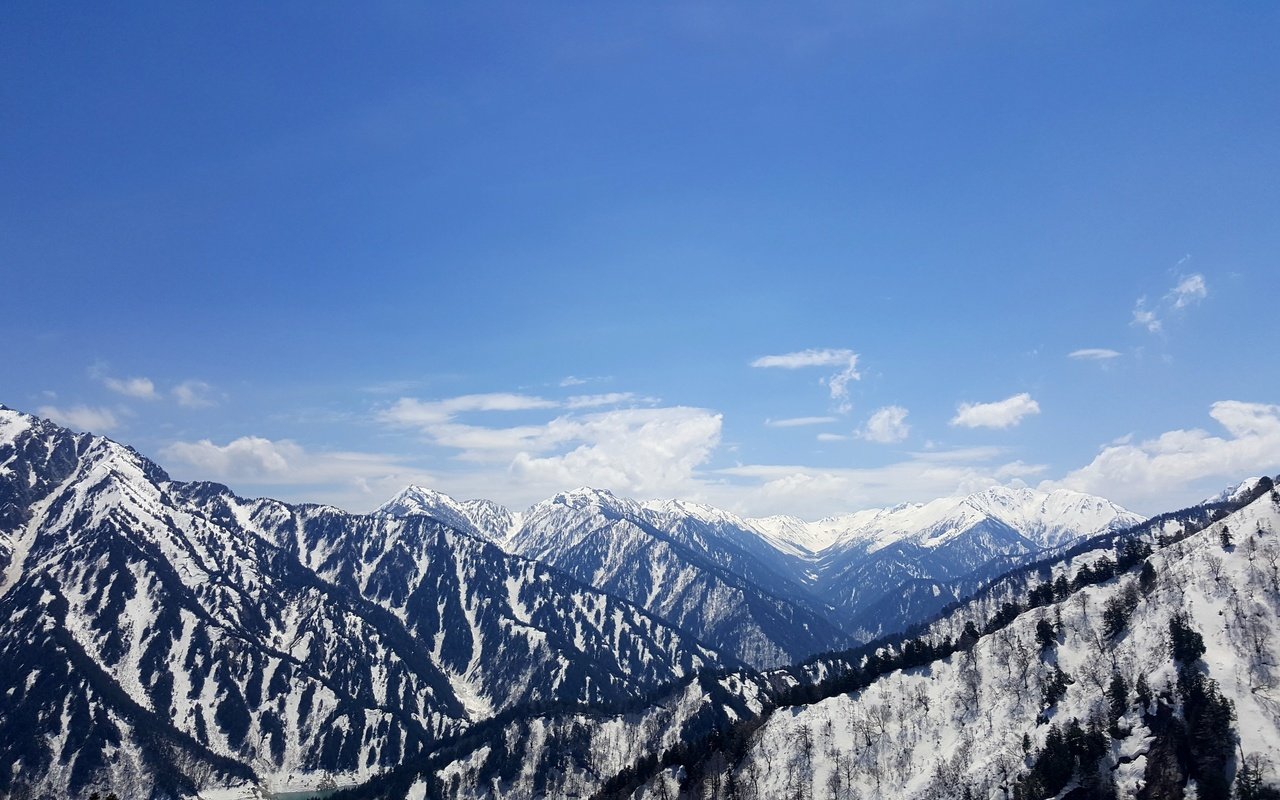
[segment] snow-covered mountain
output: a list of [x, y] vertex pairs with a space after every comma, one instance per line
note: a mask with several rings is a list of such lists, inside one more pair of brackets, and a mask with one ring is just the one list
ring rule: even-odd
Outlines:
[[[741, 757], [729, 768], [743, 798], [803, 796], [950, 797], [1225, 797], [1243, 769], [1260, 783], [1280, 780], [1274, 756], [1280, 752], [1280, 621], [1280, 498], [1266, 490], [1239, 510], [1183, 540], [1159, 545], [1180, 536], [1178, 520], [1168, 521], [1148, 537], [1156, 552], [1114, 577], [1097, 580], [1094, 574], [1123, 556], [1110, 548], [1083, 552], [1034, 577], [1036, 587], [1062, 579], [1065, 593], [1041, 593], [1040, 604], [1025, 595], [1009, 620], [997, 617], [1009, 597], [968, 605], [931, 626], [916, 641], [940, 649], [949, 641], [965, 645], [926, 666], [892, 670], [854, 691], [773, 713], [741, 748]], [[965, 642], [964, 626], [973, 622], [979, 635]]]
[[312, 785], [327, 774], [354, 781], [412, 758], [498, 714], [521, 707], [578, 704], [601, 707], [640, 702], [658, 688], [727, 662], [718, 654], [647, 612], [539, 563], [520, 558], [427, 516], [350, 515], [333, 508], [241, 499], [219, 484], [172, 482], [160, 468], [127, 447], [0, 407], [0, 746], [0, 796], [82, 796], [97, 788], [127, 797], [188, 797], [204, 787], [241, 783], [280, 788]]
[[747, 520], [718, 508], [677, 500], [639, 502], [587, 487], [561, 493], [520, 514], [481, 518], [474, 509], [483, 501], [460, 502], [433, 490], [409, 487], [379, 511], [386, 514], [426, 514], [499, 543], [509, 551], [554, 566], [591, 585], [636, 603], [721, 650], [760, 668], [773, 667], [909, 627], [980, 587], [985, 581], [1039, 553], [1142, 521], [1139, 517], [1101, 498], [1069, 491], [994, 488], [973, 495], [857, 512], [808, 523], [789, 516]]
[[820, 556], [834, 549], [858, 548], [871, 553], [906, 540], [927, 548], [940, 547], [974, 527], [991, 520], [1004, 524], [1037, 548], [1046, 549], [1102, 531], [1136, 524], [1144, 518], [1102, 498], [1068, 490], [1044, 492], [1027, 488], [994, 487], [968, 496], [942, 498], [926, 503], [904, 504], [884, 509], [872, 509], [806, 522], [794, 517], [778, 516], [746, 520], [781, 548], [798, 547]]
[[1280, 785], [1280, 590], [1280, 498], [1268, 480], [1235, 500], [1163, 515], [1126, 532], [1104, 533], [1047, 562], [1014, 571], [911, 637], [903, 637], [750, 679], [687, 681], [645, 711], [595, 717], [567, 712], [524, 721], [400, 773], [396, 790], [383, 783], [354, 798], [448, 796], [453, 798], [568, 796], [761, 800], [768, 798], [1018, 798], [1035, 799], [1272, 797], [1264, 787]]
[[989, 579], [1038, 554], [1112, 530], [1124, 529], [1144, 519], [1102, 498], [1065, 490], [1046, 493], [1034, 490], [997, 487], [976, 494], [847, 515], [816, 523], [825, 530], [839, 530], [832, 544], [816, 554], [816, 583], [824, 601], [847, 614], [848, 628], [866, 640], [898, 630], [928, 618], [949, 603], [961, 599]]
[[501, 505], [490, 500], [478, 499], [459, 501], [443, 493], [425, 487], [410, 485], [377, 509], [373, 513], [391, 516], [405, 516], [424, 515], [438, 520], [453, 528], [499, 544], [503, 543], [519, 525], [520, 517]]
[[[765, 780], [762, 798], [824, 780], [842, 796], [892, 795], [890, 779], [920, 791], [955, 785], [956, 765], [983, 750], [1025, 719], [1000, 692], [1018, 692], [1007, 672], [1026, 659], [1010, 647], [1048, 614], [1065, 621], [1057, 652], [1017, 676], [1029, 686], [1058, 664], [1075, 679], [1060, 707], [1112, 657], [1124, 674], [1162, 674], [1144, 639], [1090, 656], [1073, 643], [1094, 641], [1136, 570], [1096, 579], [1134, 536], [1156, 548], [1154, 568], [1178, 577], [1125, 606], [1133, 625], [1159, 626], [1178, 604], [1177, 587], [1198, 587], [1186, 612], [1214, 646], [1251, 647], [1265, 669], [1277, 662], [1269, 628], [1251, 622], [1265, 606], [1244, 603], [1229, 586], [1280, 592], [1280, 555], [1269, 479], [1255, 481], [1188, 515], [1158, 518], [1121, 533], [1138, 518], [1100, 499], [1077, 494], [1005, 490], [806, 523], [745, 520], [717, 508], [680, 501], [636, 502], [594, 489], [567, 491], [516, 515], [486, 501], [461, 501], [413, 487], [372, 515], [237, 496], [221, 484], [176, 482], [131, 448], [0, 407], [0, 796], [78, 796], [97, 790], [128, 796], [193, 797], [197, 792], [308, 789], [324, 778], [363, 783], [353, 797], [633, 795], [660, 796], [680, 780], [702, 784], [702, 797], [744, 797], [743, 782]], [[810, 734], [782, 726], [781, 705], [797, 720], [846, 695], [852, 702], [894, 676], [931, 675], [944, 684], [923, 701], [932, 711], [893, 700], [896, 730], [876, 754], [881, 772], [833, 778], [849, 759], [799, 771]], [[916, 643], [809, 657], [920, 623], [974, 591], [978, 596], [931, 623]], [[1125, 722], [1159, 747], [1183, 709], [1176, 690], [1163, 713], [1157, 699]], [[1053, 740], [1038, 723], [1028, 732], [1027, 770]], [[955, 712], [956, 680], [985, 717], [981, 725]], [[976, 695], [962, 660], [987, 650]], [[936, 756], [951, 758], [926, 775], [899, 763]], [[1268, 709], [1269, 685], [1255, 678], [1257, 709]], [[749, 764], [767, 759], [781, 766], [762, 779]], [[979, 789], [990, 775], [977, 765], [966, 774]], [[1121, 744], [1115, 774], [1133, 773]]]
[[797, 568], [741, 520], [728, 513], [705, 506], [673, 501], [640, 504], [602, 490], [583, 489], [562, 493], [529, 509], [507, 543], [512, 552], [556, 567], [593, 586], [630, 600], [722, 651], [758, 667], [777, 666], [843, 644], [848, 639], [795, 576]]

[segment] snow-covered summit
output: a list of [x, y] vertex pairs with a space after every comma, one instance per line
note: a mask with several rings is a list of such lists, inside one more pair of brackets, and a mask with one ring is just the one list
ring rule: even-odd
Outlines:
[[805, 522], [793, 517], [780, 516], [751, 519], [746, 521], [771, 540], [802, 547], [813, 553], [820, 553], [834, 547], [858, 546], [873, 552], [900, 541], [910, 540], [924, 547], [937, 547], [961, 532], [987, 521], [994, 521], [1007, 526], [1042, 548], [1056, 547], [1069, 540], [1141, 522], [1143, 518], [1103, 498], [1067, 490], [1044, 492], [1028, 488], [993, 487], [971, 495], [943, 498], [924, 503], [907, 503], [884, 509], [871, 509]]
[[1227, 487], [1216, 494], [1201, 501], [1205, 504], [1234, 503], [1254, 492], [1260, 482], [1271, 479], [1265, 476], [1252, 476], [1240, 482]]
[[410, 485], [376, 510], [375, 514], [393, 516], [405, 516], [426, 515], [441, 521], [456, 529], [493, 542], [503, 542], [519, 524], [519, 516], [493, 501], [485, 500], [459, 501], [444, 493], [422, 486]]

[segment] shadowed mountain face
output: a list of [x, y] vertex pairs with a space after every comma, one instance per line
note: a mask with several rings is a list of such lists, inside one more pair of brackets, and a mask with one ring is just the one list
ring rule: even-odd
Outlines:
[[224, 785], [256, 776], [268, 785], [322, 770], [357, 779], [398, 763], [492, 715], [524, 703], [631, 703], [661, 685], [724, 662], [719, 655], [643, 610], [427, 517], [358, 516], [327, 507], [241, 499], [219, 485], [173, 483], [159, 468], [126, 447], [0, 407], [0, 621], [0, 795], [79, 795], [99, 786], [130, 797], [189, 795], [202, 785]]

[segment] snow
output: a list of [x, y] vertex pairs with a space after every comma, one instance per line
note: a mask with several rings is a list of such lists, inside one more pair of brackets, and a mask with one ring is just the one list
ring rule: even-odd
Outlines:
[[1238, 483], [1229, 486], [1220, 492], [1202, 501], [1203, 504], [1213, 504], [1238, 501], [1255, 488], [1262, 479], [1262, 476], [1252, 476]]
[[1048, 493], [1026, 488], [995, 487], [969, 496], [942, 498], [925, 503], [902, 504], [891, 508], [866, 510], [805, 522], [795, 517], [781, 516], [747, 519], [747, 523], [787, 554], [807, 553], [820, 555], [835, 548], [859, 547], [873, 553], [902, 540], [911, 540], [927, 547], [939, 547], [955, 535], [988, 519], [999, 521], [1046, 548], [1056, 546], [1068, 539], [1081, 538], [1115, 527], [1123, 527], [1141, 522], [1143, 518], [1099, 497], [1063, 490]]
[[[1025, 612], [1004, 630], [981, 638], [970, 655], [958, 654], [925, 668], [889, 674], [859, 692], [775, 713], [756, 735], [738, 778], [761, 786], [760, 796], [789, 796], [794, 785], [811, 785], [817, 797], [847, 777], [862, 796], [903, 798], [927, 796], [938, 775], [949, 768], [983, 788], [978, 796], [1000, 796], [1001, 776], [1023, 771], [1021, 736], [1029, 733], [1034, 747], [1040, 746], [1048, 726], [1039, 722], [1039, 682], [1054, 661], [1074, 679], [1065, 696], [1048, 714], [1059, 725], [1074, 716], [1083, 722], [1099, 708], [1114, 667], [1132, 684], [1142, 674], [1157, 693], [1175, 678], [1166, 640], [1169, 617], [1184, 608], [1205, 640], [1207, 673], [1235, 703], [1241, 752], [1280, 753], [1280, 631], [1276, 611], [1280, 601], [1280, 512], [1268, 496], [1184, 541], [1156, 551], [1151, 558], [1157, 574], [1157, 589], [1141, 600], [1128, 626], [1114, 642], [1101, 636], [1101, 613], [1107, 601], [1138, 581], [1136, 570], [1101, 585], [1091, 586], [1054, 605]], [[1124, 723], [1134, 732], [1114, 743], [1113, 758], [1131, 760], [1116, 771], [1122, 797], [1133, 797], [1141, 782], [1149, 740], [1137, 709], [1131, 706]], [[1034, 625], [1041, 618], [1063, 619], [1063, 642], [1046, 658], [1037, 657]], [[929, 637], [954, 636], [972, 610], [964, 608], [928, 629]], [[802, 763], [801, 738], [816, 742], [811, 765]], [[1219, 539], [1224, 526], [1234, 533], [1237, 544], [1224, 550]], [[1088, 554], [1061, 568], [1068, 572], [1100, 555]]]
[[13, 446], [21, 435], [31, 428], [31, 424], [34, 418], [11, 409], [0, 407], [0, 447]]

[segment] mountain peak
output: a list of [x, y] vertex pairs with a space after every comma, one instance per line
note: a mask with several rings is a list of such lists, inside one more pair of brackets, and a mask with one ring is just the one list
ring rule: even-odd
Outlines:
[[374, 515], [399, 516], [429, 516], [465, 533], [494, 542], [501, 541], [507, 537], [516, 520], [507, 508], [488, 500], [459, 501], [451, 496], [437, 490], [417, 485], [409, 485], [384, 504], [374, 511]]

